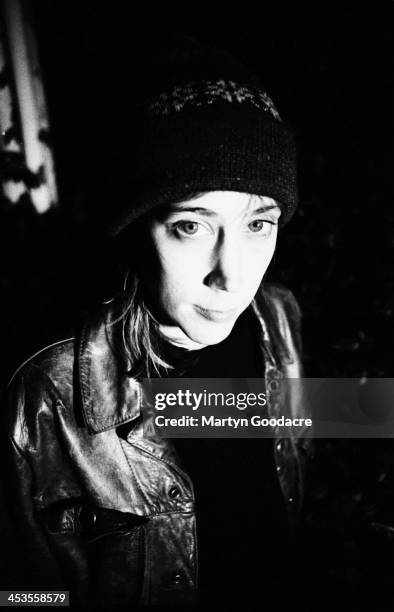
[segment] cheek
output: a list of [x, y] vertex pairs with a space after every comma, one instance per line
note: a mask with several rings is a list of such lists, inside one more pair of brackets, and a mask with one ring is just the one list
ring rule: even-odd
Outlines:
[[249, 251], [248, 257], [245, 263], [245, 277], [247, 280], [247, 285], [251, 287], [259, 285], [272, 259], [275, 249], [276, 241], [272, 241], [272, 242], [256, 248]]
[[171, 307], [172, 309], [182, 302], [186, 302], [196, 297], [199, 289], [202, 285], [203, 272], [200, 268], [199, 260], [194, 257], [189, 258], [183, 254], [178, 254], [177, 256], [167, 257], [161, 260], [161, 267], [159, 273], [158, 284], [161, 302], [167, 308]]

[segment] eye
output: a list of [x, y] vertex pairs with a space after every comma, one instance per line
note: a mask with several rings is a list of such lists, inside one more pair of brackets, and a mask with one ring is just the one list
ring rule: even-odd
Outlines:
[[248, 226], [249, 230], [254, 233], [257, 233], [269, 236], [273, 230], [273, 227], [277, 224], [267, 220], [257, 219], [249, 223]]
[[181, 221], [176, 224], [176, 228], [182, 232], [188, 235], [193, 235], [197, 233], [199, 224], [197, 222], [191, 221]]
[[173, 224], [172, 227], [174, 233], [180, 237], [189, 237], [193, 238], [208, 233], [208, 229], [200, 223], [196, 221], [188, 220], [180, 221]]

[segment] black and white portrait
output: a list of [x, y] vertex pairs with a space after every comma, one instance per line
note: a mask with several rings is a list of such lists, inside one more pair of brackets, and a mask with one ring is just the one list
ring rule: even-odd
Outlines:
[[0, 147], [3, 351], [1, 385], [0, 603], [67, 604], [71, 606], [236, 605], [312, 610], [392, 609], [394, 558], [393, 278], [394, 218], [391, 195], [392, 133], [392, 4], [289, 6], [264, 2], [223, 8], [192, 3], [99, 4], [90, 2], [2, 0], [0, 18]]

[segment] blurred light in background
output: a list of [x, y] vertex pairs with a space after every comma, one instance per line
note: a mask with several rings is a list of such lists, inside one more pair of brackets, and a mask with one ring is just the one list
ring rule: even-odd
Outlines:
[[1, 167], [1, 181], [3, 194], [6, 204], [16, 205], [21, 197], [28, 196], [37, 213], [44, 213], [56, 205], [58, 200], [53, 156], [49, 143], [49, 122], [41, 71], [38, 59], [36, 40], [29, 16], [28, 4], [20, 0], [2, 0], [0, 16], [0, 124], [1, 134], [0, 141]]

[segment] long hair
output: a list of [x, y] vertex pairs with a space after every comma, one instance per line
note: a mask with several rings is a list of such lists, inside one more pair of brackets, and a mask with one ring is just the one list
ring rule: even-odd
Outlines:
[[151, 256], [147, 230], [147, 218], [143, 218], [133, 224], [118, 237], [112, 247], [112, 255], [110, 267], [110, 281], [113, 288], [109, 290], [112, 295], [109, 299], [104, 299], [103, 304], [109, 307], [109, 316], [107, 324], [113, 328], [114, 348], [128, 375], [138, 378], [156, 376], [161, 376], [173, 367], [164, 358], [162, 354], [163, 343], [159, 329], [159, 324], [148, 303], [147, 294], [144, 284], [144, 274], [150, 271]]
[[161, 343], [158, 323], [151, 311], [144, 298], [141, 280], [135, 272], [133, 274], [127, 271], [122, 292], [115, 298], [111, 324], [118, 325], [114, 335], [117, 348], [121, 353], [126, 366], [127, 374], [136, 378], [156, 376], [162, 376], [164, 371], [173, 368], [161, 354]]

